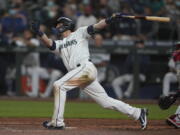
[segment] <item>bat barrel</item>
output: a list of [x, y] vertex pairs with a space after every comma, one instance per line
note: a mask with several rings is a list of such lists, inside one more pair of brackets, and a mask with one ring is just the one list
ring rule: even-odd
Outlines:
[[170, 22], [170, 18], [169, 17], [165, 17], [151, 16], [124, 16], [124, 17], [132, 19], [140, 19], [150, 21], [164, 22]]
[[162, 17], [150, 16], [146, 16], [145, 19], [150, 21], [154, 21], [165, 22], [169, 22], [170, 20], [170, 18], [168, 17]]

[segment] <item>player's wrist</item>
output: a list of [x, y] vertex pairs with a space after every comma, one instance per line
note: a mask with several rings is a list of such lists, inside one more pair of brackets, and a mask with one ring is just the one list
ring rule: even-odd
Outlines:
[[37, 36], [42, 37], [44, 34], [45, 33], [40, 30], [38, 30], [37, 32], [36, 30], [36, 35], [39, 35]]
[[111, 24], [115, 22], [118, 18], [118, 15], [116, 13], [111, 16], [105, 19], [106, 24]]
[[110, 17], [106, 18], [105, 21], [107, 24], [111, 24], [117, 21], [120, 21], [124, 19], [129, 19], [127, 18], [123, 18], [129, 14], [121, 13], [115, 13]]
[[106, 24], [109, 24], [107, 25], [112, 24], [113, 20], [114, 20], [112, 16], [105, 19]]

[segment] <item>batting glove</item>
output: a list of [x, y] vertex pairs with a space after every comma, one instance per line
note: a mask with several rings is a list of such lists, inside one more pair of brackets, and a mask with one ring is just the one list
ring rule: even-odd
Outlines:
[[107, 24], [111, 24], [115, 22], [119, 21], [123, 19], [127, 19], [123, 16], [127, 16], [127, 14], [123, 13], [114, 13], [113, 15], [105, 20]]
[[31, 24], [31, 30], [37, 35], [41, 37], [41, 35], [42, 37], [44, 33], [40, 30], [40, 22], [38, 21], [33, 21]]

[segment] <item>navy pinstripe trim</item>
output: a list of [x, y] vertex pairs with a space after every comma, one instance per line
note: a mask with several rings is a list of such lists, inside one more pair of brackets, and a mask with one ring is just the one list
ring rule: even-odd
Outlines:
[[[69, 62], [70, 60], [70, 54], [67, 46], [67, 53], [69, 57]], [[70, 50], [70, 47], [69, 48]]]
[[69, 62], [67, 56], [65, 54], [65, 50], [64, 52], [62, 51], [64, 54], [64, 56], [68, 65], [69, 65]]
[[[81, 69], [76, 73], [72, 75], [74, 76], [72, 76], [61, 85], [64, 85], [64, 83], [71, 79], [83, 70], [86, 66], [85, 64], [82, 68], [83, 69]], [[57, 122], [60, 108], [60, 91], [59, 94], [59, 101], [58, 112], [56, 118], [56, 125], [57, 127]]]
[[67, 56], [69, 59], [68, 64], [70, 60], [70, 56], [69, 52], [68, 47], [66, 48]]
[[58, 115], [59, 115], [60, 105], [60, 90], [59, 92], [59, 102], [58, 111], [56, 119], [56, 127], [57, 127]]

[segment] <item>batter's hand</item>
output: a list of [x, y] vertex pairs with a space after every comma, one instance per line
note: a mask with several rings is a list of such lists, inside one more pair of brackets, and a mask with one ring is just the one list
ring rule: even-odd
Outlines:
[[45, 34], [40, 30], [40, 22], [38, 21], [33, 21], [30, 25], [31, 30], [37, 35], [41, 37]]
[[117, 19], [123, 19], [124, 16], [127, 16], [127, 14], [123, 13], [115, 13], [111, 16]]
[[123, 16], [127, 16], [129, 14], [121, 13], [114, 13], [111, 17], [107, 18], [106, 21], [107, 24], [111, 24], [125, 19], [129, 19]]
[[30, 25], [32, 31], [37, 34], [40, 30], [40, 22], [38, 21], [33, 21]]

